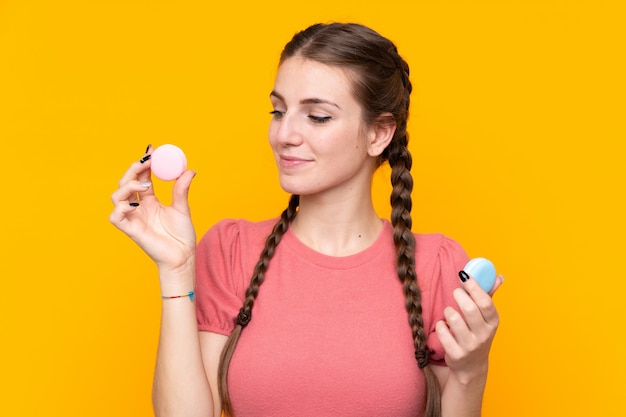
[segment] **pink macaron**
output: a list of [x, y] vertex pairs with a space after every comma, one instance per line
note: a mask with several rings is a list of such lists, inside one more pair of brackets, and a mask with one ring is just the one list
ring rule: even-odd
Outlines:
[[175, 180], [183, 174], [187, 167], [187, 160], [183, 151], [177, 146], [170, 144], [165, 144], [156, 148], [152, 154], [151, 159], [151, 169], [153, 174], [158, 178], [165, 181]]

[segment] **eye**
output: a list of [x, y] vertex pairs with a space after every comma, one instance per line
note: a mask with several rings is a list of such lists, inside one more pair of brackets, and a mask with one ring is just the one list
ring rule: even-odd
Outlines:
[[321, 116], [309, 115], [308, 117], [315, 123], [322, 124], [326, 123], [331, 120], [331, 116]]
[[273, 116], [273, 119], [278, 120], [279, 120], [283, 117], [284, 113], [284, 112], [278, 110], [274, 110], [269, 113]]

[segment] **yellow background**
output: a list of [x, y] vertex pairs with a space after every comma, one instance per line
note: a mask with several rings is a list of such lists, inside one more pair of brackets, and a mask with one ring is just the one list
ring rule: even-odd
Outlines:
[[[0, 272], [0, 415], [12, 416], [151, 416], [150, 392], [159, 321], [160, 298], [155, 268], [137, 247], [108, 223], [111, 194], [129, 162], [140, 158], [147, 144], [176, 143], [186, 151], [191, 168], [199, 171], [192, 188], [191, 203], [199, 235], [221, 217], [265, 218], [279, 214], [287, 199], [279, 188], [266, 140], [270, 91], [278, 53], [294, 32], [314, 22], [335, 20], [364, 22], [395, 41], [410, 64], [415, 87], [410, 128], [415, 165], [415, 230], [444, 232], [460, 241], [472, 256], [491, 257], [507, 281], [495, 297], [503, 320], [493, 350], [484, 416], [622, 416], [626, 369], [624, 354], [624, 203], [624, 38], [620, 28], [625, 20], [615, 1], [503, 0], [251, 2], [92, 0], [23, 1], [5, 0], [0, 1], [0, 171], [2, 179], [2, 260]], [[387, 169], [376, 175], [376, 197], [381, 215], [387, 216]], [[154, 184], [166, 201], [171, 183]]]

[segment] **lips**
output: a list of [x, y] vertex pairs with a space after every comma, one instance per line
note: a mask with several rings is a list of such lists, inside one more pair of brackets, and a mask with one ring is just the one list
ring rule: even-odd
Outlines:
[[311, 160], [303, 158], [293, 156], [283, 155], [279, 155], [279, 163], [280, 167], [287, 168], [294, 168], [299, 167], [307, 163], [311, 162]]

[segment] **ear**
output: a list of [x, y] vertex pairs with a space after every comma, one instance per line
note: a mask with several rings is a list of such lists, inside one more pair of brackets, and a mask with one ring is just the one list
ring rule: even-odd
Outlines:
[[370, 129], [368, 134], [369, 138], [368, 154], [371, 156], [376, 157], [380, 155], [386, 148], [389, 144], [393, 137], [396, 129], [396, 124], [392, 114], [387, 112], [382, 114], [375, 120], [374, 124]]

